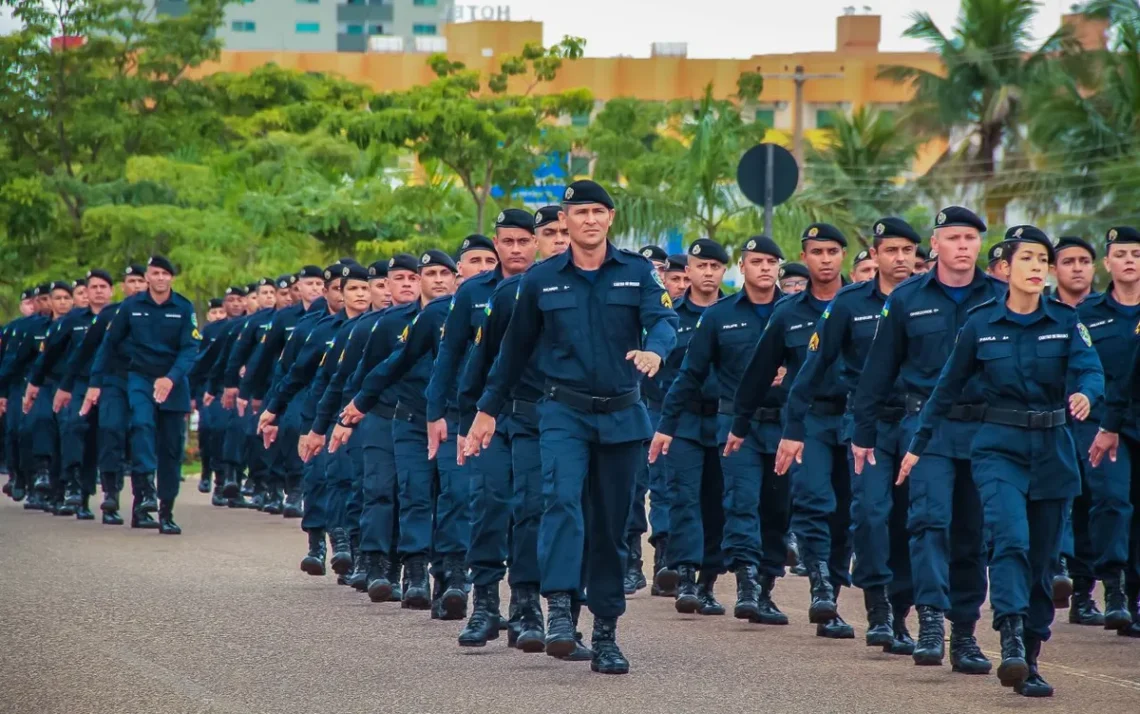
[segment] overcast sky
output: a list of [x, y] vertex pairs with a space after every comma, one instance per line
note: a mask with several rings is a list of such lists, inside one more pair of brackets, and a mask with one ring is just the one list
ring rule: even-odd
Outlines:
[[[539, 20], [545, 24], [545, 41], [552, 44], [566, 34], [586, 37], [589, 56], [648, 56], [651, 42], [688, 42], [689, 57], [712, 58], [746, 58], [756, 54], [834, 50], [836, 17], [851, 4], [861, 13], [864, 5], [843, 0], [763, 0], [755, 3], [738, 0], [570, 0], [556, 3], [551, 0], [457, 0], [458, 5], [509, 6], [512, 20]], [[959, 0], [877, 0], [867, 3], [875, 13], [883, 16], [882, 49], [892, 51], [923, 50], [922, 44], [900, 37], [914, 10], [930, 11], [945, 33], [952, 29], [959, 6]], [[1042, 38], [1058, 26], [1060, 16], [1075, 0], [1043, 0], [1035, 33]], [[5, 10], [1, 10], [0, 28], [7, 31], [13, 25]], [[256, 0], [256, 2], [294, 2], [290, 0]]]

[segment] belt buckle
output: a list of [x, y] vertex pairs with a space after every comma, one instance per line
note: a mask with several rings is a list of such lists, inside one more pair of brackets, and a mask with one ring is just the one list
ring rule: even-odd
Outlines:
[[1034, 428], [1038, 429], [1052, 427], [1052, 412], [1029, 412], [1028, 417], [1028, 424], [1029, 428]]
[[605, 408], [607, 407], [610, 401], [610, 398], [606, 398], [593, 396], [591, 398], [591, 411], [594, 413], [604, 413]]

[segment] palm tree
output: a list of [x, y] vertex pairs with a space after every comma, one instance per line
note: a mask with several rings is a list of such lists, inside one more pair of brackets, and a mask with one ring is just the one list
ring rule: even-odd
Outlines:
[[962, 0], [959, 16], [951, 35], [946, 35], [926, 12], [915, 13], [905, 36], [925, 41], [942, 58], [943, 72], [939, 73], [913, 67], [895, 66], [884, 68], [879, 76], [913, 84], [915, 96], [905, 110], [905, 120], [921, 134], [950, 136], [951, 145], [932, 171], [949, 173], [956, 182], [981, 184], [985, 192], [987, 217], [991, 223], [1002, 224], [1009, 194], [990, 190], [989, 185], [1009, 156], [1024, 153], [1022, 132], [1026, 95], [1035, 85], [1055, 79], [1060, 71], [1056, 57], [1074, 55], [1079, 47], [1069, 28], [1063, 26], [1034, 48], [1031, 27], [1039, 6], [1035, 0]]

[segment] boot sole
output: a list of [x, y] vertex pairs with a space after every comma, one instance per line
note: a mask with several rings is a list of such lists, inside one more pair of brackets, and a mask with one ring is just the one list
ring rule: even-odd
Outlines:
[[231, 487], [229, 486], [223, 486], [222, 491], [223, 497], [227, 498], [236, 498], [241, 495], [240, 488], [236, 486]]
[[958, 673], [969, 675], [988, 675], [992, 670], [992, 665], [964, 665], [952, 663], [952, 671]]
[[461, 635], [458, 641], [458, 647], [479, 648], [485, 647], [487, 643], [487, 639], [479, 640], [471, 639], [465, 640]]
[[700, 601], [694, 597], [683, 596], [678, 598], [675, 602], [675, 608], [678, 613], [685, 614], [696, 614], [700, 608]]
[[1054, 692], [1053, 687], [1016, 686], [1014, 691], [1021, 696], [1032, 698], [1041, 698], [1052, 697]]
[[428, 610], [431, 606], [431, 601], [427, 594], [408, 594], [403, 600], [403, 606], [409, 609], [422, 610]]
[[549, 656], [557, 658], [563, 658], [568, 656], [574, 652], [577, 647], [577, 640], [573, 638], [565, 639], [561, 638], [551, 640], [549, 639], [545, 641], [545, 653]]
[[749, 618], [751, 623], [776, 626], [785, 626], [789, 624], [787, 616], [779, 617], [761, 615], [754, 618]]
[[726, 614], [726, 609], [722, 606], [723, 607], [709, 608], [701, 608], [697, 613], [703, 616], [722, 616]]
[[441, 619], [448, 620], [457, 620], [466, 618], [466, 608], [467, 604], [465, 593], [461, 590], [457, 591], [446, 591], [443, 596], [442, 601], [443, 615]]
[[119, 509], [120, 511], [118, 503], [105, 501], [100, 504], [100, 510], [105, 513], [112, 512], [117, 512]]
[[94, 513], [84, 513], [86, 514], [77, 513], [76, 516], [77, 520], [86, 521], [90, 521], [95, 519]]
[[1103, 627], [1105, 623], [1103, 616], [1090, 619], [1086, 619], [1079, 616], [1080, 615], [1074, 616], [1071, 615], [1068, 619], [1068, 623], [1082, 626], [1099, 627]]
[[330, 562], [332, 570], [338, 575], [347, 575], [352, 569], [352, 556], [344, 552], [338, 554], [334, 554]]
[[1064, 607], [1068, 607], [1070, 597], [1073, 593], [1073, 584], [1071, 580], [1067, 579], [1054, 579], [1052, 582], [1052, 598], [1055, 604], [1063, 601], [1065, 603]]
[[516, 648], [525, 653], [541, 653], [545, 651], [546, 647], [545, 638], [541, 633], [536, 632], [534, 633], [521, 633], [516, 641]]
[[836, 605], [832, 602], [822, 602], [811, 606], [809, 609], [809, 622], [812, 624], [825, 624], [835, 618], [838, 614]]
[[680, 578], [679, 573], [674, 570], [663, 569], [654, 576], [654, 585], [660, 590], [664, 592], [675, 592], [679, 584]]
[[116, 520], [108, 520], [104, 518], [101, 523], [104, 525], [120, 526], [124, 524], [123, 520], [120, 519]]
[[1132, 624], [1131, 616], [1127, 614], [1113, 613], [1114, 614], [1105, 613], [1104, 629], [1109, 630], [1118, 630], [1127, 627]]
[[325, 575], [325, 568], [323, 564], [307, 559], [302, 559], [300, 567], [302, 571], [312, 576], [321, 576]]
[[160, 534], [165, 535], [181, 535], [182, 531], [180, 529], [174, 530], [176, 529], [164, 529], [160, 528], [159, 530]]
[[1026, 661], [1021, 658], [1012, 658], [1007, 660], [1003, 660], [999, 666], [997, 672], [998, 679], [1004, 687], [1013, 687], [1024, 682], [1028, 677], [1028, 667]]
[[905, 656], [913, 656], [915, 646], [895, 640], [891, 643], [883, 646], [882, 651], [887, 654]]
[[734, 607], [733, 618], [745, 620], [756, 621], [760, 616], [758, 608], [751, 606], [741, 606], [739, 605]]
[[592, 662], [591, 665], [591, 670], [596, 673], [608, 675], [619, 675], [628, 674], [629, 670], [628, 667], [612, 668], [602, 668]]
[[392, 594], [393, 586], [389, 583], [384, 583], [376, 581], [367, 585], [365, 589], [371, 602], [379, 603], [388, 602]]
[[912, 655], [914, 662], [916, 666], [942, 666], [944, 657], [931, 654], [921, 654], [916, 651]]
[[884, 647], [892, 645], [894, 643], [894, 639], [893, 635], [873, 634], [867, 633], [865, 637], [867, 646], [872, 647]]

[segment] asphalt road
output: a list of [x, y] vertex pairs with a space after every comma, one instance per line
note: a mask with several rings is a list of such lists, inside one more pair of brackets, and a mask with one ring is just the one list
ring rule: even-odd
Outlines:
[[[372, 605], [364, 595], [335, 584], [334, 576], [313, 579], [297, 569], [307, 544], [296, 523], [254, 512], [212, 508], [188, 478], [176, 512], [185, 534], [172, 537], [25, 511], [5, 497], [0, 507], [0, 712], [18, 714], [171, 714], [191, 712], [299, 714], [400, 712], [406, 714], [571, 712], [581, 714], [736, 712], [922, 714], [1021, 711], [1137, 714], [1140, 710], [1140, 641], [1059, 622], [1043, 656], [1043, 674], [1058, 690], [1051, 700], [1026, 700], [999, 686], [997, 678], [951, 674], [950, 667], [922, 668], [864, 645], [861, 595], [846, 592], [840, 610], [857, 629], [857, 640], [833, 641], [817, 638], [807, 620], [807, 579], [788, 576], [777, 585], [776, 600], [793, 621], [788, 627], [762, 627], [722, 617], [679, 616], [670, 601], [640, 593], [631, 599], [618, 636], [633, 669], [629, 676], [596, 676], [586, 663], [569, 663], [507, 649], [504, 638], [480, 650], [462, 650], [454, 643], [462, 623], [430, 621], [425, 612], [401, 611], [396, 604]], [[717, 585], [718, 596], [731, 609], [735, 583], [728, 577]], [[983, 648], [993, 657], [999, 651], [995, 632], [981, 632]]]

